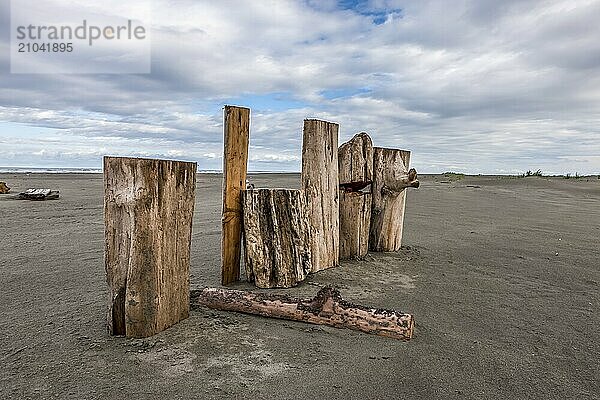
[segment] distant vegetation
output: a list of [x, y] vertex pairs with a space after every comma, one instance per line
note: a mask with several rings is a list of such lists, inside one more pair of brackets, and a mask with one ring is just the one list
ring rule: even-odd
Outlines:
[[[574, 175], [570, 173], [566, 173], [565, 175], [543, 175], [542, 171], [539, 169], [534, 172], [533, 173], [530, 169], [529, 171], [517, 176], [522, 178], [525, 177], [535, 176], [540, 177], [546, 176], [547, 177], [561, 177], [565, 179], [573, 179], [590, 178], [594, 176], [592, 175], [582, 175], [577, 172], [576, 171]], [[598, 175], [598, 179], [600, 179], [600, 175]]]
[[530, 170], [520, 175], [522, 177], [526, 177], [533, 176], [542, 177], [543, 175], [541, 170], [539, 168], [537, 171], [533, 172]]
[[579, 179], [583, 177], [585, 176], [583, 176], [578, 174], [578, 172], [576, 172], [575, 175], [570, 175], [572, 174], [568, 173], [562, 177], [566, 178], [564, 179], [571, 179], [571, 178], [575, 179]]
[[466, 176], [462, 173], [450, 172], [444, 172], [442, 175], [445, 177], [450, 179], [451, 180], [460, 180], [464, 178]]

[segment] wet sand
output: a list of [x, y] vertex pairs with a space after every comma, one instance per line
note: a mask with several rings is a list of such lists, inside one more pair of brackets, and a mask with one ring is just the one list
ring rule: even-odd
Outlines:
[[[423, 176], [421, 188], [408, 193], [404, 249], [397, 253], [370, 254], [364, 262], [345, 262], [338, 268], [312, 275], [303, 285], [285, 292], [311, 298], [322, 285], [335, 284], [348, 300], [367, 305], [397, 309], [414, 314], [417, 322], [414, 339], [406, 342], [339, 329], [196, 308], [189, 319], [152, 338], [137, 340], [107, 336], [104, 323], [106, 292], [103, 261], [102, 175], [0, 174], [15, 193], [30, 187], [46, 187], [61, 190], [61, 200], [42, 202], [17, 201], [0, 194], [0, 358], [0, 398], [5, 399], [213, 399], [401, 399], [469, 398], [484, 399], [600, 399], [600, 179], [472, 177], [451, 181], [441, 176]], [[202, 174], [198, 176], [197, 201], [193, 229], [191, 287], [220, 286], [220, 175]], [[299, 187], [298, 174], [263, 175], [251, 178], [257, 187]], [[236, 288], [253, 288], [241, 282]]]

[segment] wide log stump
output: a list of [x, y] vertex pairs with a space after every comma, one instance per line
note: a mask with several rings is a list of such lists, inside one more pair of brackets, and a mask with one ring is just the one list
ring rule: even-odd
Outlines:
[[325, 287], [319, 291], [313, 299], [299, 299], [271, 293], [254, 293], [235, 290], [214, 288], [206, 288], [200, 291], [194, 291], [191, 296], [191, 304], [204, 306], [214, 309], [239, 312], [267, 317], [291, 320], [340, 328], [346, 328], [387, 337], [403, 340], [412, 339], [414, 327], [414, 319], [413, 315], [393, 310], [367, 307], [351, 303], [343, 300], [338, 290], [331, 287]]
[[189, 313], [189, 276], [192, 221], [194, 207], [196, 163], [146, 159], [104, 157], [105, 196], [104, 201], [105, 223], [105, 265], [109, 294], [107, 323], [110, 334], [138, 338], [151, 336], [188, 317]]
[[312, 270], [310, 249], [311, 245], [311, 231], [302, 194], [299, 190], [285, 189], [251, 189], [243, 192], [245, 261], [245, 267], [247, 280], [255, 283], [258, 288], [287, 288], [295, 286], [306, 278], [307, 274]]
[[338, 136], [339, 124], [313, 119], [306, 119], [304, 123], [303, 137], [301, 186], [305, 197], [309, 222], [312, 230], [312, 272], [316, 272], [339, 265], [339, 188], [338, 165]]
[[368, 248], [372, 201], [372, 196], [370, 192], [373, 179], [373, 149], [371, 137], [367, 133], [363, 132], [356, 135], [349, 141], [341, 145], [338, 150], [338, 156], [340, 196], [339, 206], [340, 212], [340, 259], [362, 259], [368, 254]]
[[401, 248], [406, 196], [406, 187], [418, 187], [417, 172], [413, 169], [409, 169], [410, 151], [374, 147], [374, 154], [373, 167], [372, 206], [369, 246], [372, 251], [397, 251]]

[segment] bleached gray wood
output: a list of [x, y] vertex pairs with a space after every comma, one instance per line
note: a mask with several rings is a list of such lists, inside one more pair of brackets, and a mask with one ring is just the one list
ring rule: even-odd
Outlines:
[[340, 190], [340, 259], [362, 259], [367, 255], [369, 247], [368, 244], [372, 202], [372, 194], [362, 192], [348, 191]]
[[311, 248], [312, 258], [312, 271], [315, 272], [329, 268], [338, 266], [339, 262], [339, 188], [338, 165], [338, 124], [314, 119], [306, 119], [304, 123], [302, 157], [302, 188], [305, 198], [309, 220], [312, 232], [312, 244]]
[[369, 246], [372, 251], [397, 251], [401, 249], [406, 196], [406, 187], [419, 187], [416, 170], [409, 170], [410, 151], [374, 147], [374, 178], [372, 188], [372, 207]]
[[373, 147], [371, 138], [367, 133], [363, 132], [356, 135], [350, 140], [339, 147], [338, 154], [339, 184], [341, 188], [352, 191], [357, 191], [366, 187], [372, 183], [373, 179]]

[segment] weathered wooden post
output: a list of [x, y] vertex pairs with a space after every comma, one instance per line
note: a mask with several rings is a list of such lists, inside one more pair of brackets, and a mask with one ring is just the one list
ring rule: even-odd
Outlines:
[[104, 157], [104, 175], [105, 193], [104, 202], [105, 224], [105, 265], [109, 295], [107, 323], [110, 334], [137, 338], [151, 336], [188, 317], [189, 311], [189, 276], [192, 223], [195, 198], [195, 185], [196, 163], [147, 159]]
[[405, 189], [409, 187], [419, 187], [416, 170], [409, 169], [410, 151], [374, 147], [373, 165], [372, 206], [369, 246], [372, 251], [398, 251], [401, 247], [406, 195]]
[[244, 225], [245, 265], [247, 280], [255, 283], [256, 287], [265, 288], [281, 287], [286, 288], [295, 286], [306, 278], [307, 274], [311, 272], [311, 254], [310, 249], [311, 243], [310, 228], [303, 196], [299, 190], [285, 189], [253, 189], [244, 191]]
[[250, 109], [236, 106], [224, 106], [224, 142], [223, 175], [222, 239], [222, 284], [226, 285], [239, 280], [241, 255], [243, 210], [242, 199], [242, 191], [245, 190], [247, 170], [249, 136], [250, 116]]
[[339, 204], [340, 242], [340, 259], [363, 258], [368, 253], [368, 246], [372, 201], [371, 187], [373, 179], [373, 150], [372, 141], [367, 133], [362, 132], [356, 135], [349, 141], [341, 145], [338, 151], [340, 198]]
[[304, 123], [302, 157], [302, 189], [305, 197], [312, 238], [312, 272], [338, 266], [339, 262], [339, 188], [338, 165], [338, 138], [339, 124], [313, 119], [306, 119]]

